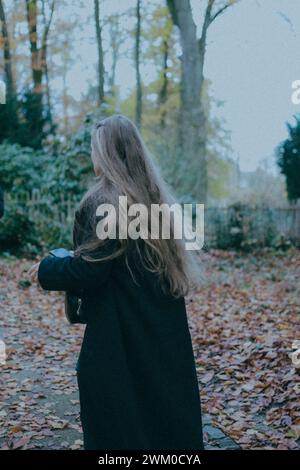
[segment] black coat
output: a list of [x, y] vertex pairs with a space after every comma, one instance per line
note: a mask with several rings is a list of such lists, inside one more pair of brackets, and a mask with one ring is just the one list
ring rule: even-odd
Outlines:
[[74, 291], [83, 295], [83, 309], [87, 319], [87, 324], [78, 363], [77, 373], [80, 396], [81, 417], [84, 435], [84, 448], [90, 450], [136, 449], [141, 450], [186, 449], [203, 450], [201, 417], [199, 393], [190, 334], [187, 321], [184, 298], [176, 299], [163, 293], [155, 275], [143, 269], [133, 254], [130, 265], [136, 281], [132, 279], [123, 257], [99, 263], [88, 262], [79, 257], [56, 258], [49, 256], [41, 262], [38, 275], [41, 286], [47, 290]]

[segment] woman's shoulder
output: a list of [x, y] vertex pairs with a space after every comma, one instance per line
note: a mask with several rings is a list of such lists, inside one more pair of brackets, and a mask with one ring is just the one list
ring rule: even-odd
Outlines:
[[73, 242], [75, 248], [91, 239], [94, 235], [95, 231], [94, 222], [94, 218], [92, 209], [86, 204], [81, 204], [75, 211], [73, 231]]

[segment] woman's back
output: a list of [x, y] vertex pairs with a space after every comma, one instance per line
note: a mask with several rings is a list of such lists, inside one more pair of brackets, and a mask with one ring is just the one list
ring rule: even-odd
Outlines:
[[[95, 433], [89, 433], [85, 447], [97, 449], [102, 448], [179, 449], [202, 449], [200, 402], [191, 341], [186, 316], [184, 298], [177, 299], [163, 293], [157, 280], [157, 276], [132, 262], [131, 267], [135, 281], [128, 273], [128, 268], [123, 257], [112, 261], [110, 274], [105, 283], [84, 301], [84, 307], [87, 319], [87, 326], [78, 365], [78, 373], [83, 423], [90, 429], [92, 423], [95, 419]], [[94, 404], [92, 415], [89, 411], [91, 400]]]
[[[77, 368], [85, 449], [189, 449], [198, 450], [203, 448], [200, 401], [191, 340], [186, 315], [184, 296], [189, 287], [189, 273], [186, 253], [180, 240], [174, 238], [174, 224], [170, 224], [170, 238], [161, 237], [126, 237], [120, 236], [120, 225], [116, 224], [106, 240], [99, 238], [97, 217], [109, 208], [107, 217], [102, 217], [101, 234], [117, 212], [117, 201], [125, 195], [130, 209], [143, 206], [141, 212], [146, 214], [153, 205], [165, 204], [169, 199], [163, 184], [158, 177], [138, 131], [132, 122], [123, 116], [113, 116], [98, 123], [92, 136], [92, 158], [98, 182], [84, 198], [76, 215], [74, 229], [74, 243], [75, 255], [61, 259], [49, 256], [40, 263], [38, 275], [41, 286], [46, 289], [71, 292], [82, 299], [81, 314], [87, 323]], [[151, 223], [147, 219], [144, 227], [147, 236]], [[125, 229], [129, 232], [130, 219], [126, 218]]]

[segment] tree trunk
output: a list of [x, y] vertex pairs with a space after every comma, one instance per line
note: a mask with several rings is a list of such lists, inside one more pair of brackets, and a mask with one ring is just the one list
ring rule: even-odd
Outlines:
[[180, 33], [180, 38], [182, 51], [181, 62], [181, 70], [182, 68], [180, 93], [181, 99], [181, 107], [179, 117], [179, 144], [185, 164], [186, 172], [185, 178], [191, 191], [197, 198], [197, 203], [206, 203], [207, 197], [207, 168], [205, 146], [206, 148], [206, 131], [205, 114], [202, 108], [201, 95], [203, 80], [204, 52], [200, 50], [199, 40], [197, 39], [196, 26], [193, 19], [190, 0], [167, 0], [168, 5], [174, 24], [178, 26]]
[[63, 71], [63, 119], [64, 131], [64, 135], [68, 136], [69, 134], [69, 100], [67, 90], [67, 68], [64, 64]]
[[4, 68], [6, 80], [6, 100], [8, 112], [8, 116], [10, 124], [10, 130], [15, 130], [18, 122], [17, 110], [16, 89], [13, 75], [10, 44], [9, 35], [7, 26], [6, 17], [2, 0], [0, 0], [0, 13], [1, 29], [3, 44], [4, 64]]
[[38, 148], [42, 143], [44, 123], [43, 114], [43, 88], [42, 84], [43, 76], [43, 68], [40, 51], [38, 47], [37, 28], [37, 0], [26, 0], [27, 21], [28, 25], [31, 60], [31, 68], [33, 84], [33, 91], [31, 101], [31, 120], [30, 124], [31, 134], [31, 138], [34, 143], [33, 145]]
[[6, 85], [7, 97], [15, 96], [16, 94], [15, 86], [12, 69], [11, 52], [10, 47], [10, 43], [5, 13], [2, 0], [0, 0], [0, 17], [2, 28], [3, 47], [4, 57], [4, 67], [6, 79]]
[[[198, 202], [206, 204], [207, 198], [207, 173], [206, 150], [206, 138], [207, 134], [206, 117], [202, 102], [202, 91], [204, 79], [203, 73], [206, 45], [207, 32], [210, 25], [229, 8], [239, 0], [230, 0], [223, 2], [219, 2], [215, 0], [207, 0], [200, 40], [196, 37], [196, 27], [193, 18], [190, 0], [167, 0], [167, 4], [174, 24], [179, 27], [182, 52], [181, 62], [182, 66], [181, 95], [181, 104], [180, 123], [179, 142], [184, 158], [188, 158], [190, 162], [198, 162], [194, 170], [196, 176], [194, 189]], [[193, 165], [191, 165], [191, 171], [193, 171]]]
[[110, 47], [112, 59], [112, 64], [109, 76], [109, 88], [111, 96], [115, 96], [115, 85], [116, 69], [119, 57], [119, 50], [122, 43], [122, 38], [120, 29], [119, 24], [119, 14], [111, 15], [109, 19], [109, 23], [110, 43], [109, 47]]
[[112, 63], [111, 72], [110, 76], [109, 81], [110, 92], [113, 97], [115, 94], [115, 84], [116, 70], [118, 58], [118, 50], [114, 48], [112, 51]]
[[40, 52], [38, 46], [37, 39], [37, 0], [26, 0], [27, 14], [27, 18], [29, 34], [30, 49], [31, 55], [31, 64], [32, 74], [34, 89], [34, 94], [42, 96], [43, 92], [42, 86], [43, 70], [43, 66]]
[[159, 105], [163, 108], [161, 112], [160, 123], [162, 128], [165, 128], [165, 124], [166, 112], [164, 106], [167, 100], [168, 94], [168, 84], [167, 69], [168, 65], [169, 45], [168, 40], [164, 38], [163, 41], [163, 57], [162, 78], [162, 85], [159, 94]]
[[[44, 129], [45, 120], [44, 116], [43, 99], [45, 92], [43, 85], [43, 78], [46, 77], [47, 67], [47, 46], [48, 36], [52, 20], [55, 4], [55, 0], [52, 0], [50, 11], [50, 17], [48, 21], [44, 20], [45, 26], [40, 40], [41, 46], [38, 45], [38, 21], [37, 0], [25, 0], [26, 2], [27, 21], [28, 25], [31, 60], [33, 87], [31, 109], [31, 126], [32, 138], [35, 142], [34, 146], [38, 147], [41, 146]], [[47, 113], [48, 123], [50, 118], [50, 126], [51, 124], [51, 110], [48, 108]], [[48, 107], [50, 106], [50, 92], [48, 88]], [[53, 123], [52, 127], [51, 131], [53, 131]]]
[[141, 0], [137, 0], [136, 9], [136, 14], [137, 22], [136, 31], [135, 54], [136, 81], [136, 113], [135, 120], [138, 128], [141, 128], [142, 122], [142, 90], [140, 70], [140, 51], [141, 29]]
[[52, 112], [51, 98], [50, 85], [49, 72], [47, 58], [47, 46], [48, 46], [47, 42], [48, 34], [52, 19], [55, 5], [55, 0], [52, 1], [51, 10], [51, 14], [50, 19], [47, 24], [45, 9], [45, 1], [43, 0], [42, 3], [42, 8], [44, 27], [44, 31], [42, 44], [41, 51], [41, 56], [42, 65], [45, 77], [45, 90], [47, 102], [47, 121], [49, 124], [51, 133], [55, 133], [55, 126], [53, 121]]
[[105, 98], [104, 93], [104, 58], [102, 40], [102, 29], [100, 23], [100, 7], [99, 0], [94, 0], [94, 14], [95, 18], [96, 36], [97, 45], [98, 53], [98, 104], [99, 106], [103, 103]]

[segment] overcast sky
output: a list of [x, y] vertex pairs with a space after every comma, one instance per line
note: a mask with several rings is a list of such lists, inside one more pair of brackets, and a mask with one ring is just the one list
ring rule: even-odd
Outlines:
[[[240, 3], [230, 8], [212, 24], [209, 32], [205, 68], [205, 75], [211, 82], [211, 93], [216, 99], [224, 101], [224, 106], [215, 112], [225, 118], [226, 126], [232, 133], [232, 145], [235, 158], [239, 158], [242, 170], [253, 170], [261, 160], [267, 158], [270, 166], [274, 168], [274, 148], [287, 135], [285, 122], [293, 120], [293, 115], [300, 112], [300, 105], [292, 105], [291, 96], [292, 92], [291, 85], [294, 80], [300, 80], [300, 0], [241, 0]], [[74, 96], [79, 98], [88, 83], [93, 79], [97, 57], [94, 41], [94, 30], [88, 32], [86, 40], [78, 42], [78, 52], [83, 59], [77, 62], [69, 73], [69, 85]], [[117, 82], [121, 87], [122, 95], [126, 95], [135, 84], [134, 71], [130, 57], [119, 62], [117, 73]], [[105, 0], [105, 13], [121, 11], [135, 4], [135, 0]], [[196, 24], [201, 24], [201, 0], [191, 0]], [[143, 79], [147, 81], [153, 79], [153, 70], [146, 66], [143, 70]], [[92, 12], [92, 0], [85, 0], [86, 11]]]

